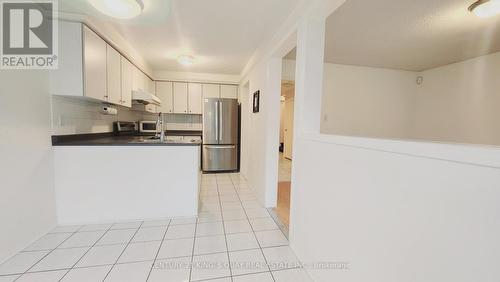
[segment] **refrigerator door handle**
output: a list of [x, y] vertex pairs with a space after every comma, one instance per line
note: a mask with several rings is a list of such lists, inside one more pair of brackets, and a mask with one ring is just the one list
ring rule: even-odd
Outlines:
[[220, 135], [219, 134], [219, 101], [216, 102], [215, 123], [215, 136], [216, 141], [217, 141], [221, 140], [219, 138]]
[[210, 149], [235, 149], [236, 147], [235, 145], [227, 146], [217, 146], [209, 145], [205, 145], [205, 148]]
[[223, 139], [223, 126], [222, 109], [222, 102], [220, 101], [218, 102], [219, 122], [219, 127], [220, 125], [219, 134], [219, 141], [222, 141]]

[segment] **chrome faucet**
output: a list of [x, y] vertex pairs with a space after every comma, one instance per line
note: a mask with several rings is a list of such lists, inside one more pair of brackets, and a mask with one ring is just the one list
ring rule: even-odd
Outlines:
[[[165, 137], [164, 122], [162, 113], [160, 112], [157, 119], [156, 126], [156, 131], [157, 129], [156, 136], [154, 137], [159, 138], [160, 142], [165, 142]], [[160, 129], [160, 133], [158, 133], [158, 129]]]

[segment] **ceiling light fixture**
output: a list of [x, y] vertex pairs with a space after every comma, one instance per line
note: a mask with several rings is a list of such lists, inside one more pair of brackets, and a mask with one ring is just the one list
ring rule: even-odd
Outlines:
[[473, 13], [477, 16], [483, 18], [491, 17], [500, 14], [500, 0], [479, 0], [472, 4], [468, 9], [469, 11]]
[[120, 19], [130, 19], [139, 16], [142, 12], [144, 8], [143, 0], [88, 0], [92, 6], [104, 14], [108, 16]]
[[188, 55], [180, 55], [177, 60], [179, 64], [186, 66], [189, 66], [193, 64], [194, 62], [194, 58], [192, 56]]

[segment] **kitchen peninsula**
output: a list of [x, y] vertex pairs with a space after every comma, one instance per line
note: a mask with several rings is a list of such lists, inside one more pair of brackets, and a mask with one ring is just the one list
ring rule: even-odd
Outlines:
[[179, 141], [149, 142], [133, 137], [93, 136], [57, 138], [53, 138], [55, 178], [55, 186], [57, 198], [57, 213], [60, 224], [78, 224], [114, 222], [177, 217], [197, 217], [200, 179], [200, 141]]

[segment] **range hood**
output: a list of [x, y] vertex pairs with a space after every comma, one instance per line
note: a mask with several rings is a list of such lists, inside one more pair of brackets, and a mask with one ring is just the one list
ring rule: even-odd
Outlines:
[[133, 91], [132, 92], [132, 101], [135, 103], [142, 104], [146, 105], [151, 104], [159, 106], [161, 105], [161, 100], [156, 96], [148, 92], [141, 90], [135, 90]]

